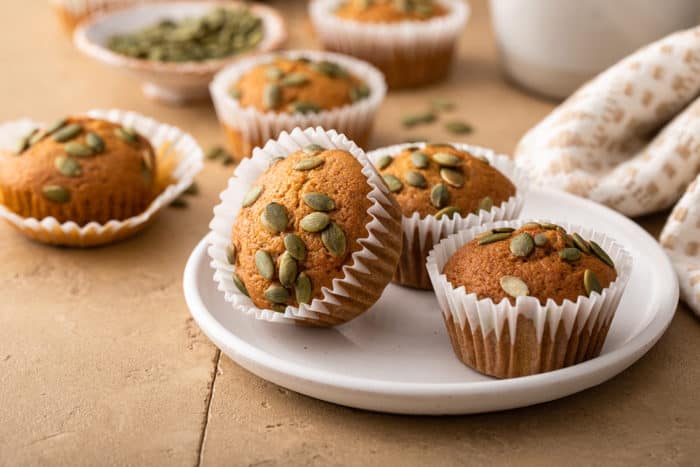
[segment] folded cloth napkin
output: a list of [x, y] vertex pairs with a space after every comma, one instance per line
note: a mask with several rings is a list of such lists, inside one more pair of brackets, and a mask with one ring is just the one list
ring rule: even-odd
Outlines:
[[700, 316], [700, 175], [700, 31], [699, 27], [672, 34], [639, 50], [611, 67], [583, 86], [524, 136], [518, 145], [515, 156], [517, 162], [530, 169], [534, 183], [556, 187], [607, 205], [629, 216], [636, 216], [666, 209], [677, 203], [661, 235], [661, 243], [669, 254], [679, 275], [683, 300]]

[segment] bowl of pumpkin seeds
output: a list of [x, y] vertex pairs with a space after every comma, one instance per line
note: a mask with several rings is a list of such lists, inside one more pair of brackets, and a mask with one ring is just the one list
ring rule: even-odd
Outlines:
[[178, 104], [208, 97], [207, 86], [216, 72], [242, 57], [279, 49], [286, 38], [286, 28], [282, 18], [275, 9], [261, 4], [230, 1], [170, 1], [134, 5], [127, 8], [94, 17], [81, 24], [74, 32], [74, 41], [78, 49], [91, 58], [129, 73], [141, 81], [145, 95], [158, 100]]

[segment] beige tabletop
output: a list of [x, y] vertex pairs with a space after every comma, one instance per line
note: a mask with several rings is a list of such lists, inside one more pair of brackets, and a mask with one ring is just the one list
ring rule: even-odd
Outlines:
[[[136, 238], [105, 248], [82, 250], [52, 248], [28, 241], [4, 224], [0, 229], [0, 465], [256, 465], [497, 465], [698, 465], [700, 461], [700, 322], [681, 304], [669, 330], [645, 357], [612, 381], [562, 400], [523, 409], [475, 416], [447, 417], [413, 417], [384, 415], [341, 407], [296, 394], [252, 375], [221, 354], [198, 329], [188, 314], [180, 282], [187, 255], [207, 231], [211, 210], [232, 169], [208, 162], [198, 179], [202, 194], [191, 199], [188, 210], [167, 209], [155, 224]], [[169, 107], [144, 99], [136, 83], [80, 55], [61, 31], [45, 0], [2, 1], [0, 8], [0, 121], [26, 116], [49, 120], [67, 113], [114, 107], [132, 109], [191, 132], [206, 147], [222, 140], [210, 102], [188, 107]], [[402, 113], [422, 110], [434, 97], [448, 97], [459, 105], [453, 116], [470, 122], [476, 131], [465, 140], [511, 153], [521, 134], [551, 110], [553, 103], [535, 98], [508, 84], [500, 74], [485, 1], [473, 1], [474, 12], [461, 41], [459, 59], [448, 82], [418, 91], [391, 93], [380, 111], [372, 148], [414, 137], [449, 139], [440, 123], [405, 131], [398, 122]], [[283, 11], [291, 32], [289, 47], [318, 47], [311, 36], [302, 1], [271, 2]], [[638, 220], [656, 236], [663, 221], [663, 215]]]

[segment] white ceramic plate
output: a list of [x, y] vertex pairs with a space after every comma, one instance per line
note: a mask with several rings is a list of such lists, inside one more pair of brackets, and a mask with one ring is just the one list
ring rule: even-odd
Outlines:
[[670, 323], [678, 302], [678, 283], [670, 262], [656, 241], [634, 222], [603, 206], [562, 192], [536, 189], [527, 194], [523, 218], [546, 218], [593, 226], [624, 244], [635, 258], [630, 281], [612, 325], [601, 356], [578, 365], [543, 374], [506, 380], [498, 380], [481, 375], [461, 364], [454, 355], [433, 294], [391, 285], [372, 309], [353, 321], [335, 329], [317, 329], [272, 324], [235, 312], [217, 289], [206, 251], [206, 238], [195, 248], [185, 269], [184, 288], [187, 302], [193, 316], [205, 334], [225, 353], [244, 368], [269, 381], [315, 398], [362, 409], [409, 414], [464, 414], [516, 408], [560, 398], [602, 383], [624, 370], [652, 347]]

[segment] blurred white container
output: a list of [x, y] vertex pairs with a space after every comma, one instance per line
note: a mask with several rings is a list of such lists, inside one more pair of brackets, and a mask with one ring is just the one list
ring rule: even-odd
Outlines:
[[700, 0], [490, 0], [492, 22], [500, 50], [503, 67], [510, 77], [525, 88], [550, 97], [565, 98], [586, 81], [638, 48], [675, 31], [697, 25], [700, 18]]

